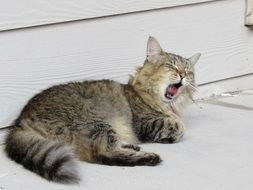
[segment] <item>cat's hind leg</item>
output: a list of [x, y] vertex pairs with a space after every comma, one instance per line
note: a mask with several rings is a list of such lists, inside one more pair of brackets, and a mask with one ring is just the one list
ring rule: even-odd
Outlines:
[[108, 165], [129, 166], [145, 165], [150, 166], [154, 166], [162, 162], [158, 154], [140, 151], [139, 147], [135, 145], [130, 143], [122, 142], [120, 137], [111, 125], [104, 123], [98, 123], [90, 127], [85, 127], [86, 132], [86, 136], [89, 140], [89, 148], [86, 148], [86, 150], [89, 149], [90, 155], [90, 160], [82, 159], [88, 161], [95, 163]]
[[116, 149], [114, 150], [109, 152], [108, 154], [104, 155], [103, 154], [99, 155], [98, 154], [97, 161], [101, 164], [109, 165], [126, 166], [145, 166], [143, 165], [150, 166], [154, 166], [160, 163], [161, 161], [161, 159], [158, 154], [141, 151], [137, 151], [129, 149]]
[[122, 148], [126, 148], [135, 150], [136, 151], [140, 151], [141, 148], [138, 146], [134, 144], [123, 143], [121, 146]]

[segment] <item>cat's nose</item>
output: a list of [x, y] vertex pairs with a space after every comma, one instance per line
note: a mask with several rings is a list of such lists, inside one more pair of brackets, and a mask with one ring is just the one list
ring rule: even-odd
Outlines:
[[185, 73], [181, 72], [180, 71], [179, 75], [182, 80], [185, 76]]

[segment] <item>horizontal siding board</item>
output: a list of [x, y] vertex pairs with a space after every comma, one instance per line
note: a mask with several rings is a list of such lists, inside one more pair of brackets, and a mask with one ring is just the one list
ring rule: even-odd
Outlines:
[[8, 125], [15, 117], [29, 98], [41, 90], [55, 84], [75, 80], [108, 78], [117, 80], [121, 82], [127, 82], [128, 75], [134, 72], [134, 68], [142, 64], [145, 58], [146, 40], [151, 33], [161, 42], [163, 49], [188, 57], [197, 52], [201, 52], [202, 56], [196, 67], [197, 83], [201, 84], [253, 72], [253, 39], [252, 32], [243, 26], [243, 20], [244, 2], [240, 0], [231, 0], [211, 3], [207, 6], [201, 4], [194, 6], [186, 6], [170, 9], [113, 17], [77, 22], [5, 32], [0, 33], [0, 103], [1, 107], [0, 126]]
[[21, 28], [41, 25], [57, 23], [77, 20], [94, 18], [136, 12], [177, 6], [198, 3], [204, 2], [215, 1], [216, 0], [127, 0], [111, 0], [107, 1], [101, 0], [93, 0], [95, 1], [87, 0], [35, 0], [2, 0], [0, 8], [0, 31]]

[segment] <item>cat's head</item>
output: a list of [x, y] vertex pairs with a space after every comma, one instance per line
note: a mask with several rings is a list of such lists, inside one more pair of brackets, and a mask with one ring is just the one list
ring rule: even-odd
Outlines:
[[188, 99], [192, 99], [192, 95], [196, 89], [194, 71], [194, 66], [198, 60], [201, 55], [198, 53], [189, 58], [184, 58], [178, 55], [177, 55], [163, 51], [157, 40], [153, 37], [149, 37], [147, 45], [147, 57], [143, 66], [137, 69], [136, 74], [130, 78], [129, 82], [140, 95], [149, 102], [152, 101], [158, 106], [163, 107], [173, 106], [177, 109]]

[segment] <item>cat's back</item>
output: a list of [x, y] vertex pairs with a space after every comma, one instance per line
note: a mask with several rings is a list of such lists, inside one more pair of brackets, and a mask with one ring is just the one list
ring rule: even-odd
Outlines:
[[126, 99], [124, 95], [123, 85], [115, 81], [109, 80], [98, 80], [96, 81], [92, 81], [74, 82], [53, 86], [41, 92], [33, 97], [27, 104], [22, 111], [19, 118], [28, 118], [32, 115], [36, 114], [38, 116], [46, 116], [50, 114], [54, 115], [68, 113], [77, 113], [88, 109], [97, 110], [102, 110], [109, 111], [105, 109], [113, 110], [115, 108], [116, 110], [123, 106], [127, 106]]

